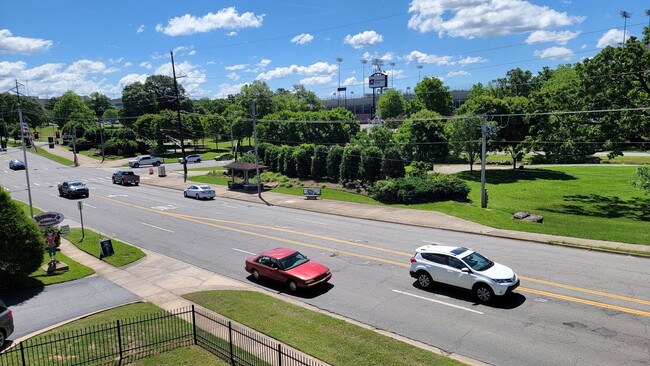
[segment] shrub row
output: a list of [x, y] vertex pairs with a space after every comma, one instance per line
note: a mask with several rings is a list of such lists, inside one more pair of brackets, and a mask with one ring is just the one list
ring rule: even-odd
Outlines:
[[398, 203], [411, 204], [450, 200], [466, 201], [469, 193], [470, 189], [466, 182], [456, 177], [437, 173], [426, 176], [419, 176], [377, 181], [370, 190], [370, 197], [384, 203]]

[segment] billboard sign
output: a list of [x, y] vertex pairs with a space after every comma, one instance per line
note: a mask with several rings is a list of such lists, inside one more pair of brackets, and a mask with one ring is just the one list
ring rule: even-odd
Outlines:
[[377, 72], [369, 76], [369, 87], [372, 88], [386, 88], [387, 86], [387, 82], [388, 78], [387, 74]]
[[64, 216], [62, 213], [54, 212], [45, 212], [34, 216], [33, 219], [35, 220], [39, 227], [50, 227], [55, 226], [59, 224], [64, 221]]

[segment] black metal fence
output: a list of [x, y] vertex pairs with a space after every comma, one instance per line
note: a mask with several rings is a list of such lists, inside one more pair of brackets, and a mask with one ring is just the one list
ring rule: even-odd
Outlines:
[[136, 318], [116, 321], [115, 323], [99, 325], [80, 330], [32, 338], [19, 343], [0, 354], [0, 366], [62, 365], [121, 365], [179, 347], [198, 345], [233, 365], [321, 366], [325, 364], [298, 351], [286, 346], [265, 335], [240, 325], [234, 324], [227, 318], [192, 307]]

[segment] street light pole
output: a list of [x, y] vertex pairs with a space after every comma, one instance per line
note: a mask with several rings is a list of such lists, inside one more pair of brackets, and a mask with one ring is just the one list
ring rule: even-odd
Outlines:
[[624, 18], [624, 31], [623, 40], [623, 44], [625, 44], [626, 34], [626, 23], [627, 19], [631, 17], [631, 13], [630, 13], [626, 11], [622, 11], [618, 14], [620, 14], [620, 16]]
[[341, 57], [336, 57], [336, 61], [338, 62], [338, 80], [337, 99], [337, 106], [340, 106], [340, 83], [341, 85], [340, 78], [341, 72], [340, 65], [343, 60]]
[[183, 161], [183, 172], [184, 170], [183, 179], [185, 183], [187, 180], [187, 161], [184, 146], [184, 136], [183, 131], [184, 129], [182, 123], [180, 109], [180, 104], [179, 95], [176, 77], [175, 70], [173, 55], [173, 51], [170, 51], [172, 68], [174, 83], [174, 88], [176, 97], [177, 111], [177, 115], [179, 126], [180, 138], [180, 142]]
[[418, 84], [421, 80], [421, 76], [420, 76], [421, 74], [420, 73], [423, 67], [422, 65], [417, 65], [418, 71]]
[[390, 62], [389, 64], [391, 67], [391, 88], [395, 89], [394, 88], [394, 66], [397, 64], [394, 62]]
[[362, 97], [365, 97], [365, 82], [366, 84], [365, 77], [365, 66], [368, 62], [368, 60], [364, 59], [362, 59], [361, 62], [363, 66], [362, 67], [362, 84], [363, 92]]

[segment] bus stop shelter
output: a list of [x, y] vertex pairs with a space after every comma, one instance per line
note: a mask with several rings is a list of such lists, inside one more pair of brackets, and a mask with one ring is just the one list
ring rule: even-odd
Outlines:
[[[228, 183], [228, 189], [238, 189], [242, 188], [245, 190], [257, 190], [257, 182], [249, 183], [249, 177], [255, 175], [257, 168], [259, 168], [260, 173], [263, 171], [268, 169], [268, 166], [260, 165], [256, 168], [256, 163], [234, 162], [224, 166], [230, 170], [231, 174], [231, 179]], [[242, 180], [238, 182], [235, 179], [237, 172], [241, 172]]]

